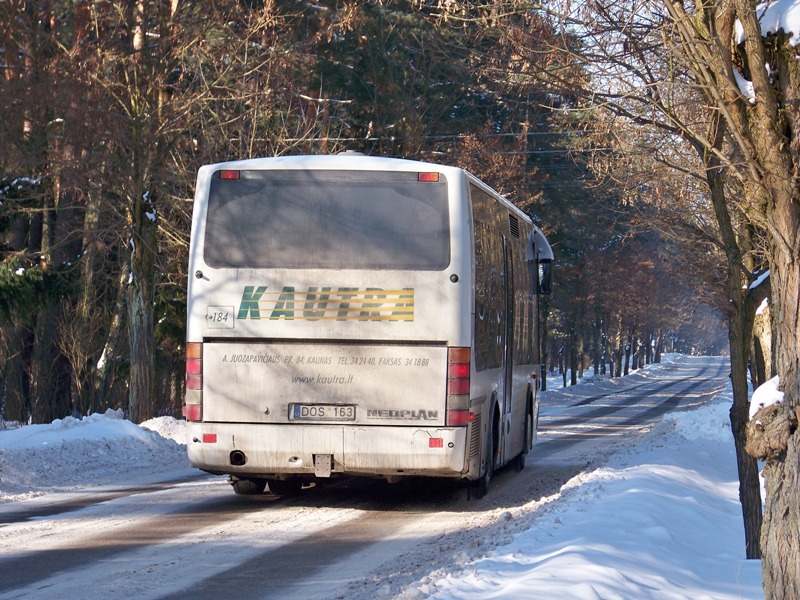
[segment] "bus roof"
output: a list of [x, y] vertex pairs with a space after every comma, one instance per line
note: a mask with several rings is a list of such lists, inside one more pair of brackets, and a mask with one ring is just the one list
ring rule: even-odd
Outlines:
[[462, 171], [462, 169], [428, 162], [405, 159], [368, 156], [357, 152], [347, 152], [334, 155], [300, 155], [245, 159], [206, 165], [203, 169], [213, 171], [225, 169], [250, 169], [254, 170], [279, 169], [291, 170], [296, 169], [321, 169], [403, 171], [426, 170], [426, 169]]

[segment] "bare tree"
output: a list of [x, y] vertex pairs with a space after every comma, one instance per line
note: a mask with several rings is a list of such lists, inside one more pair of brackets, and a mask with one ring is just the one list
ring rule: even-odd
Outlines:
[[[733, 214], [744, 215], [750, 228], [763, 232], [767, 242], [766, 258], [771, 270], [771, 314], [776, 366], [786, 401], [778, 410], [782, 430], [775, 432], [774, 449], [766, 458], [767, 499], [761, 540], [765, 591], [768, 598], [795, 598], [800, 596], [800, 541], [796, 534], [800, 516], [796, 501], [800, 486], [800, 441], [795, 433], [800, 395], [800, 314], [796, 308], [800, 290], [800, 199], [798, 190], [800, 72], [797, 68], [795, 47], [785, 32], [762, 32], [755, 4], [742, 0], [688, 4], [680, 2], [631, 2], [624, 0], [588, 4], [575, 31], [581, 35], [590, 34], [593, 45], [586, 44], [584, 55], [596, 65], [596, 74], [604, 78], [599, 97], [616, 112], [639, 124], [656, 126], [665, 135], [680, 136], [695, 150], [702, 166], [727, 266], [734, 403], [731, 414], [739, 454], [740, 478], [751, 478], [756, 467], [742, 458], [741, 434], [747, 420], [746, 363], [755, 297], [742, 292], [742, 283], [748, 284], [753, 273], [748, 268], [749, 232], [737, 226]], [[748, 556], [758, 556], [753, 541], [755, 501], [745, 506]], [[737, 199], [726, 192], [732, 181], [741, 194]], [[743, 35], [737, 36], [737, 23]], [[743, 488], [743, 502], [748, 494]]]

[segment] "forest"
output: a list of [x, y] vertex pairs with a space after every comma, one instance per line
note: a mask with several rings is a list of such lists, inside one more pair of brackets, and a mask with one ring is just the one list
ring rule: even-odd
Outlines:
[[[596, 0], [592, 2], [508, 0], [4, 0], [0, 13], [0, 419], [37, 423], [121, 406], [136, 423], [156, 414], [180, 414], [183, 385], [186, 262], [194, 178], [200, 165], [238, 158], [351, 151], [457, 165], [483, 179], [527, 212], [548, 236], [556, 255], [556, 280], [547, 308], [545, 344], [550, 385], [567, 385], [585, 368], [616, 376], [670, 351], [730, 353], [733, 396], [731, 424], [736, 442], [748, 558], [762, 557], [767, 598], [800, 598], [800, 544], [796, 537], [800, 488], [800, 309], [800, 65], [796, 41], [800, 30], [786, 17], [798, 1], [782, 0], [757, 6], [750, 0]], [[757, 420], [767, 453], [746, 452], [749, 389], [777, 375], [786, 401]], [[765, 462], [766, 498], [762, 513], [757, 458]]]
[[181, 411], [183, 380], [186, 267], [194, 178], [199, 165], [237, 158], [358, 151], [373, 155], [419, 159], [465, 167], [526, 210], [551, 239], [557, 253], [557, 284], [549, 305], [545, 342], [551, 385], [565, 385], [586, 368], [614, 374], [641, 366], [666, 350], [719, 353], [725, 351], [724, 313], [719, 308], [719, 267], [699, 259], [687, 236], [669, 236], [630, 195], [630, 186], [650, 187], [612, 174], [622, 162], [633, 161], [640, 172], [659, 169], [655, 159], [618, 146], [621, 133], [602, 110], [583, 100], [591, 70], [565, 49], [578, 44], [546, 13], [490, 2], [446, 8], [435, 2], [153, 1], [110, 2], [72, 1], [25, 2], [13, 0], [0, 7], [0, 104], [3, 108], [0, 153], [0, 419], [35, 422], [123, 407], [135, 421]]

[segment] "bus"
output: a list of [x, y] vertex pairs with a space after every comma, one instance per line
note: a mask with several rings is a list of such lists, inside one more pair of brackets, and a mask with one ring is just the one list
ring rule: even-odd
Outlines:
[[338, 155], [257, 158], [203, 166], [198, 171], [190, 245], [187, 317], [185, 413], [189, 461], [208, 473], [227, 475], [237, 494], [290, 494], [317, 480], [339, 476], [374, 476], [394, 482], [407, 477], [434, 477], [465, 481], [478, 497], [486, 494], [493, 472], [510, 462], [521, 469], [536, 439], [540, 395], [539, 296], [550, 291], [553, 252], [541, 230], [517, 207], [464, 169], [412, 160], [372, 157], [350, 152]]

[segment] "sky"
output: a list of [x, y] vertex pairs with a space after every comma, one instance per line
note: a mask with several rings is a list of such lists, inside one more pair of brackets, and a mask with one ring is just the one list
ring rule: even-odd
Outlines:
[[[590, 469], [569, 480], [553, 497], [534, 500], [540, 505], [521, 531], [512, 526], [513, 534], [497, 534], [481, 557], [455, 553], [452, 565], [405, 584], [396, 599], [441, 599], [531, 598], [532, 589], [539, 598], [566, 598], [571, 600], [626, 599], [758, 600], [762, 598], [760, 561], [746, 561], [734, 448], [727, 414], [732, 400], [730, 391], [723, 392], [703, 408], [669, 414], [648, 432], [628, 438], [603, 466]], [[52, 423], [0, 430], [0, 508], [32, 498], [47, 498], [86, 487], [170, 477], [190, 470], [185, 453], [183, 422], [165, 416], [136, 426], [112, 410], [80, 419], [66, 418]], [[546, 407], [557, 406], [559, 389], [550, 389]], [[598, 392], [592, 383], [582, 383], [587, 397]], [[762, 393], [759, 402], [768, 404], [772, 401]], [[510, 513], [499, 516], [511, 521], [516, 517]], [[575, 387], [569, 397], [575, 402]]]

